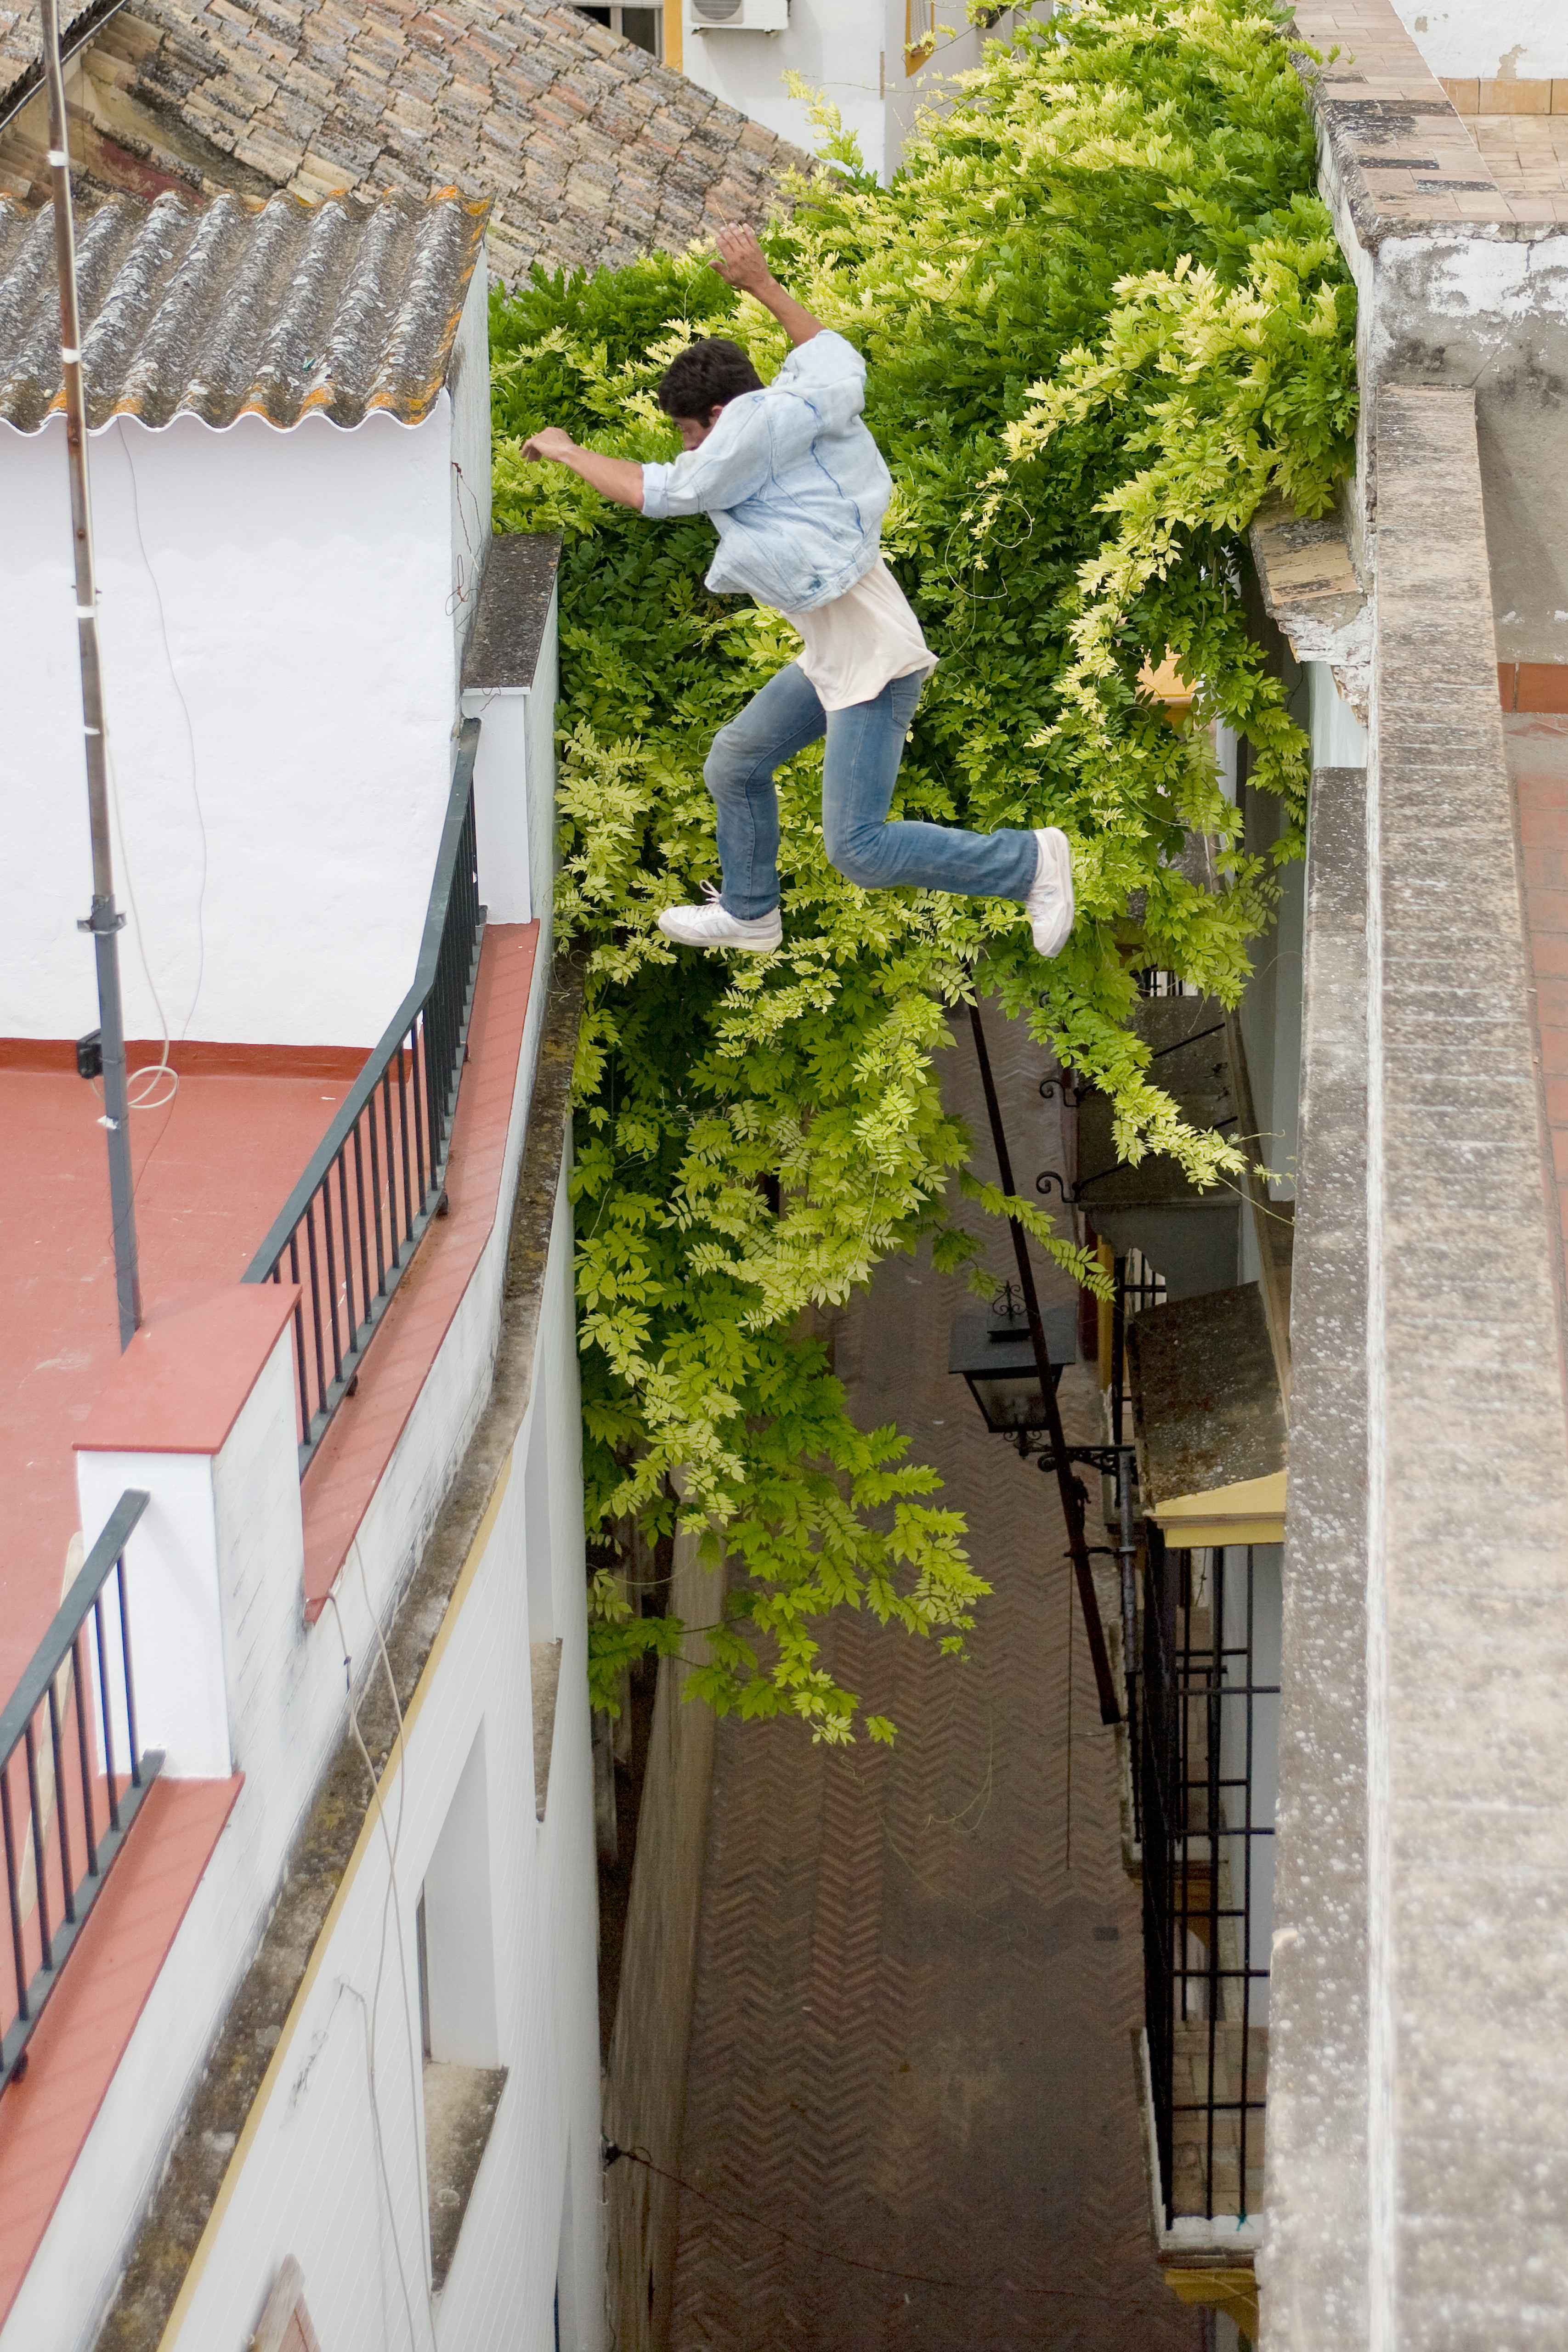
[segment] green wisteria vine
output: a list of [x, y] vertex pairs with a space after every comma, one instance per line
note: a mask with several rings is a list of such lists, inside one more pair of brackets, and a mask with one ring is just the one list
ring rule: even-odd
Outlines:
[[[704, 591], [712, 531], [702, 520], [653, 525], [517, 452], [545, 422], [628, 457], [668, 457], [678, 445], [653, 392], [667, 360], [696, 334], [734, 335], [768, 377], [784, 357], [779, 328], [692, 254], [524, 286], [494, 304], [497, 527], [563, 530], [560, 932], [585, 955], [588, 995], [576, 1076], [577, 1275], [590, 1531], [602, 1545], [686, 1523], [722, 1532], [731, 1591], [695, 1686], [717, 1706], [802, 1715], [816, 1738], [889, 1735], [822, 1666], [820, 1619], [846, 1605], [959, 1648], [981, 1593], [953, 1515], [895, 1430], [858, 1431], [801, 1315], [847, 1297], [886, 1254], [928, 1241], [939, 1266], [962, 1265], [974, 1246], [948, 1213], [953, 1181], [994, 1212], [1010, 1204], [1076, 1277], [1090, 1271], [1051, 1221], [968, 1175], [966, 1134], [942, 1107], [937, 1062], [953, 1010], [979, 985], [1113, 1102], [1120, 1151], [1171, 1153], [1202, 1183], [1238, 1164], [1219, 1137], [1186, 1129], [1127, 1024], [1138, 965], [1159, 964], [1234, 1002], [1273, 900], [1272, 861], [1300, 849], [1306, 749], [1242, 614], [1246, 524], [1272, 490], [1321, 513], [1352, 458], [1353, 299], [1314, 180], [1312, 127], [1275, 17], [1243, 0], [1085, 0], [990, 48], [944, 114], [928, 117], [890, 187], [878, 187], [828, 121], [837, 170], [803, 186], [763, 236], [776, 274], [868, 360], [868, 416], [896, 479], [883, 547], [940, 659], [906, 754], [894, 812], [981, 828], [1055, 823], [1072, 839], [1079, 917], [1067, 951], [1042, 964], [1017, 908], [912, 890], [864, 894], [827, 865], [819, 824], [820, 753], [781, 773], [784, 946], [772, 958], [729, 960], [672, 950], [654, 919], [719, 870], [702, 762], [712, 734], [797, 647], [780, 616]], [[1209, 750], [1216, 718], [1249, 742], [1249, 786], [1279, 794], [1287, 819], [1269, 861], [1245, 855]], [[593, 1669], [598, 1704], [637, 1647], [679, 1641], [673, 1621], [627, 1618], [609, 1564], [598, 1578]], [[1198, 689], [1192, 722], [1175, 730], [1138, 680], [1169, 654]], [[1194, 830], [1217, 843], [1217, 888], [1187, 877], [1179, 854]]]

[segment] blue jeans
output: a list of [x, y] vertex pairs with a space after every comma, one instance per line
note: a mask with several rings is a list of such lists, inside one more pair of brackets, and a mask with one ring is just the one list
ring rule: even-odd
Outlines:
[[797, 663], [781, 669], [713, 741], [703, 773], [715, 803], [725, 910], [740, 919], [756, 919], [778, 906], [779, 815], [773, 776], [778, 766], [826, 733], [822, 824], [828, 857], [847, 880], [868, 889], [903, 886], [1024, 901], [1037, 878], [1037, 846], [1034, 832], [1009, 830], [985, 835], [915, 821], [887, 821], [906, 738], [924, 681], [919, 676], [892, 680], [875, 698], [827, 713]]

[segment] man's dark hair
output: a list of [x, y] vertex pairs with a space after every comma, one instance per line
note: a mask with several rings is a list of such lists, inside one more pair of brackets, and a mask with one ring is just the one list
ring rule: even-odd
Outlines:
[[695, 343], [677, 356], [664, 373], [658, 391], [659, 404], [671, 417], [708, 423], [713, 409], [742, 394], [763, 388], [748, 355], [733, 341], [712, 339]]

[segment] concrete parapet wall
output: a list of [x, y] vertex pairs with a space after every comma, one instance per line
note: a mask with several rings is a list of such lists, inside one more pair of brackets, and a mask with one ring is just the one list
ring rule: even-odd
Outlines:
[[1369, 2155], [1372, 2341], [1453, 2352], [1506, 2342], [1528, 2303], [1541, 2340], [1568, 2332], [1568, 2032], [1561, 1992], [1568, 1971], [1568, 1475], [1554, 1221], [1549, 1218], [1512, 812], [1489, 627], [1491, 603], [1473, 395], [1388, 388], [1376, 407], [1380, 508], [1370, 821], [1372, 1041], [1369, 1066], [1369, 1489], [1368, 1549]]
[[1366, 1553], [1366, 771], [1326, 768], [1314, 773], [1310, 796], [1304, 961], [1302, 1142], [1298, 1178], [1291, 1327], [1294, 1384], [1282, 1632], [1280, 1745], [1265, 2207], [1271, 2220], [1268, 2251], [1258, 2263], [1269, 2347], [1325, 2352], [1366, 2342], [1365, 1557]]
[[[1511, 801], [1497, 686], [1477, 398], [1470, 391], [1385, 386], [1373, 415], [1379, 488], [1372, 721], [1364, 838], [1356, 837], [1353, 782], [1320, 776], [1313, 824], [1304, 1158], [1293, 1334], [1298, 1359], [1287, 1576], [1280, 1840], [1263, 2315], [1266, 2351], [1479, 2352], [1568, 2335], [1568, 1459], [1554, 1199], [1550, 1202]], [[1364, 1181], [1358, 1158], [1358, 853], [1366, 878]], [[1366, 1299], [1364, 1357], [1355, 1330], [1357, 1298]]]

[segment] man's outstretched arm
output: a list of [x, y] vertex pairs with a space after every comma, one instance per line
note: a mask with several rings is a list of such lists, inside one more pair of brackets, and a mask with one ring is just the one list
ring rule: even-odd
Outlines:
[[524, 445], [521, 455], [527, 460], [557, 462], [567, 466], [597, 490], [613, 500], [641, 511], [644, 502], [642, 465], [579, 447], [562, 428], [547, 427], [531, 436]]
[[720, 275], [734, 287], [751, 294], [773, 314], [784, 328], [794, 346], [800, 346], [823, 331], [822, 322], [792, 297], [774, 280], [754, 232], [749, 226], [723, 226], [714, 233], [717, 254], [714, 265]]

